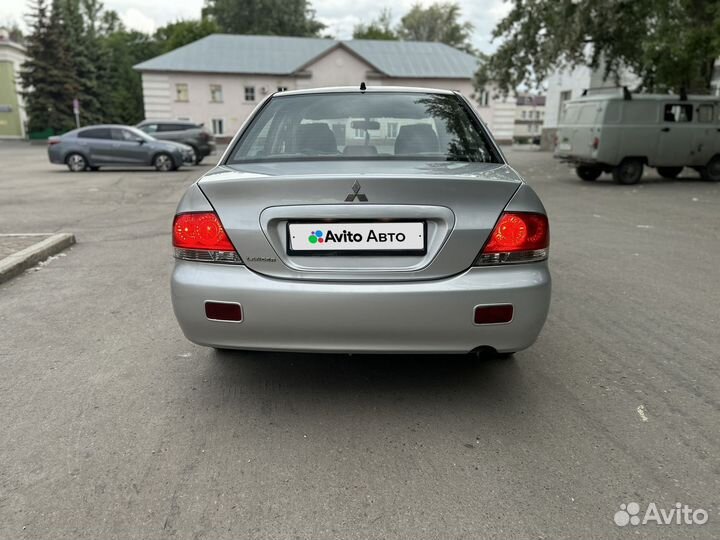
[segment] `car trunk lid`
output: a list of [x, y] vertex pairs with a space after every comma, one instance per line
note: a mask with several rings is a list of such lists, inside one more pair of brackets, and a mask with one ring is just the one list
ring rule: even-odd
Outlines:
[[[219, 167], [204, 176], [199, 185], [217, 212], [230, 238], [248, 267], [260, 273], [279, 278], [323, 280], [398, 280], [433, 279], [458, 273], [468, 268], [483, 245], [499, 216], [522, 181], [509, 166], [498, 164], [406, 161], [324, 161], [259, 163]], [[290, 249], [288, 224], [316, 224], [325, 231], [338, 224], [359, 223], [381, 224], [379, 231], [396, 223], [423, 224], [424, 248], [421, 252], [342, 252], [300, 253]]]

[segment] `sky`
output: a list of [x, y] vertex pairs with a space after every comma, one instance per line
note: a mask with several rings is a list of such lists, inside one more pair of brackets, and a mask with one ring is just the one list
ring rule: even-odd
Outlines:
[[[340, 39], [348, 39], [352, 37], [353, 26], [361, 22], [368, 22], [377, 17], [384, 7], [390, 7], [396, 23], [418, 0], [389, 0], [385, 2], [378, 0], [311, 0], [311, 5], [315, 9], [317, 18], [328, 26], [329, 33]], [[105, 0], [104, 4], [107, 9], [115, 10], [128, 27], [145, 32], [151, 32], [167, 23], [180, 19], [199, 18], [203, 0], [154, 0], [150, 3], [146, 0]], [[511, 6], [507, 0], [455, 0], [460, 4], [464, 20], [469, 20], [475, 27], [473, 45], [482, 52], [491, 53], [497, 44], [491, 44], [491, 32], [495, 25], [509, 10]], [[28, 0], [0, 0], [0, 25], [16, 22], [24, 27], [23, 16], [28, 10]], [[420, 0], [421, 5], [429, 5], [433, 0]]]

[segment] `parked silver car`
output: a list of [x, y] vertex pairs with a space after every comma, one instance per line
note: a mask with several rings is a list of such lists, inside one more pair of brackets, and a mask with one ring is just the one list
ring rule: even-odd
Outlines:
[[507, 163], [468, 101], [455, 91], [361, 86], [357, 88], [319, 89], [277, 93], [262, 102], [232, 142], [218, 165], [189, 187], [178, 206], [172, 231], [176, 262], [171, 281], [174, 312], [185, 335], [195, 343], [220, 348], [359, 353], [372, 352], [426, 352], [463, 353], [486, 349], [508, 354], [530, 346], [539, 334], [548, 313], [551, 285], [548, 263], [549, 229], [545, 209], [535, 193]]
[[184, 163], [194, 163], [194, 153], [191, 147], [176, 142], [160, 141], [133, 127], [118, 125], [97, 125], [80, 128], [48, 139], [48, 155], [51, 163], [66, 165], [72, 171], [97, 170], [102, 166], [153, 166], [159, 171], [165, 172], [177, 169]]
[[214, 136], [203, 125], [187, 121], [173, 120], [145, 120], [135, 126], [140, 130], [160, 140], [168, 140], [182, 143], [192, 147], [195, 153], [195, 164], [201, 163], [204, 158], [214, 153], [216, 148], [216, 144]]

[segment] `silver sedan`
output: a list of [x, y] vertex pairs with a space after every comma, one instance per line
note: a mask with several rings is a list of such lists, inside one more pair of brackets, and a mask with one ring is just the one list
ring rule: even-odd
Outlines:
[[229, 146], [218, 165], [189, 187], [178, 207], [172, 230], [176, 262], [171, 282], [174, 313], [188, 340], [216, 348], [359, 353], [392, 352], [466, 353], [479, 350], [507, 354], [529, 347], [536, 339], [546, 319], [552, 285], [548, 268], [549, 228], [545, 209], [531, 187], [509, 166], [469, 102], [458, 93], [440, 90], [377, 87], [337, 88], [277, 93], [262, 102]]
[[151, 166], [162, 172], [168, 172], [176, 169], [185, 163], [192, 164], [197, 160], [192, 147], [174, 142], [157, 140], [137, 128], [119, 125], [93, 125], [73, 130], [60, 136], [50, 137], [48, 141], [48, 155], [51, 163], [65, 165], [72, 171], [98, 170], [102, 166]]

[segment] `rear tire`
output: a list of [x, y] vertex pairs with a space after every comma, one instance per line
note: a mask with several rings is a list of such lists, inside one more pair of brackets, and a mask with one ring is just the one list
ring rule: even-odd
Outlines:
[[720, 182], [720, 156], [714, 156], [706, 166], [700, 169], [700, 173], [703, 180], [714, 182]]
[[65, 162], [71, 172], [80, 172], [85, 171], [88, 166], [86, 158], [81, 154], [73, 152], [66, 156]]
[[637, 158], [625, 158], [619, 165], [614, 168], [612, 173], [615, 181], [617, 183], [625, 185], [630, 185], [638, 183], [642, 176], [644, 164], [642, 160]]
[[157, 171], [162, 172], [169, 172], [177, 168], [172, 158], [169, 154], [163, 152], [156, 155], [153, 160], [153, 165]]
[[585, 181], [593, 181], [597, 180], [602, 173], [602, 169], [600, 167], [590, 166], [577, 166], [576, 169], [576, 173], [578, 177]]
[[669, 179], [674, 179], [680, 174], [684, 167], [657, 167], [657, 171], [661, 177]]

